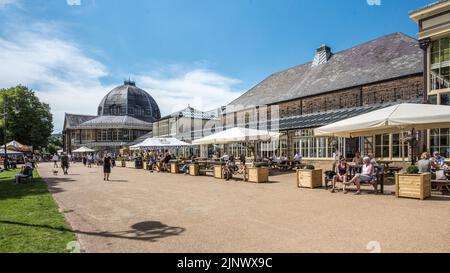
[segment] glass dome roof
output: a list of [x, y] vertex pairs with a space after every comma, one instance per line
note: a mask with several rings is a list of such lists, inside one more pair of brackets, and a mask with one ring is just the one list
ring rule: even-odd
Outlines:
[[106, 95], [99, 104], [98, 111], [98, 116], [130, 116], [148, 122], [153, 122], [161, 118], [160, 110], [156, 102], [151, 95], [150, 95], [144, 90], [137, 87], [133, 81], [125, 81], [123, 85], [115, 88]]

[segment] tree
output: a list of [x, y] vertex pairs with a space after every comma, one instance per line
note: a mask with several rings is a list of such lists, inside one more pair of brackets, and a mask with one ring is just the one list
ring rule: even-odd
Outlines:
[[[24, 86], [18, 85], [18, 86], [5, 89], [0, 89], [0, 111], [3, 112], [4, 106], [6, 100], [7, 141], [17, 140], [17, 141], [26, 145], [31, 145], [35, 149], [40, 149], [43, 147], [47, 146], [50, 137], [53, 130], [53, 118], [48, 104], [40, 102], [33, 91]], [[4, 118], [2, 118], [0, 122], [0, 142], [3, 142], [4, 122]]]
[[46, 148], [45, 147], [45, 151], [51, 154], [53, 154], [57, 153], [58, 150], [62, 149], [63, 145], [63, 141], [61, 136], [51, 135], [48, 140], [48, 144]]

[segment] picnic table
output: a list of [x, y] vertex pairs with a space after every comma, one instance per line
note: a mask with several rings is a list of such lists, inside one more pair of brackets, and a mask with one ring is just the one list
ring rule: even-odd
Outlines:
[[448, 180], [433, 180], [431, 181], [432, 185], [432, 188], [434, 188], [442, 193], [444, 193], [444, 189], [448, 192], [450, 192], [450, 181]]
[[379, 163], [377, 164], [384, 165], [386, 170], [387, 169], [388, 169], [391, 163], [392, 165], [393, 161], [385, 160], [380, 160], [376, 162]]
[[395, 174], [400, 172], [403, 168], [401, 167], [391, 166], [387, 168], [387, 174], [390, 175], [395, 175]]
[[291, 160], [287, 160], [285, 161], [280, 162], [278, 161], [270, 161], [269, 163], [269, 167], [278, 169], [281, 171], [288, 171], [290, 170], [303, 168], [306, 166], [300, 162], [302, 161]]

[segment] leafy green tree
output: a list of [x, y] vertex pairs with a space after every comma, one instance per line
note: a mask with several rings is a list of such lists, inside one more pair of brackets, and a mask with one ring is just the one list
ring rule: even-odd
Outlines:
[[47, 148], [44, 150], [50, 154], [56, 154], [59, 149], [60, 149], [62, 148], [53, 144], [48, 144]]
[[62, 149], [63, 145], [63, 141], [61, 136], [59, 136], [51, 135], [48, 140], [48, 144], [45, 150], [47, 152], [51, 154], [53, 154], [57, 153], [58, 150]]
[[53, 135], [49, 137], [48, 144], [50, 145], [54, 145], [54, 146], [62, 148], [63, 146], [63, 141], [62, 136], [59, 136]]
[[[7, 128], [7, 141], [15, 140], [26, 145], [32, 145], [34, 149], [40, 149], [47, 146], [49, 139], [53, 130], [53, 119], [49, 105], [40, 101], [33, 91], [24, 86], [18, 85], [18, 86], [5, 89], [0, 89], [0, 112], [3, 112], [4, 106], [6, 100]], [[0, 142], [3, 143], [4, 119], [2, 116], [0, 123]]]

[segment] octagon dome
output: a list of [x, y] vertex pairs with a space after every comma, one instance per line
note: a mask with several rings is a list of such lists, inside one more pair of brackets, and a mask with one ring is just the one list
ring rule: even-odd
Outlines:
[[98, 107], [98, 116], [130, 116], [146, 122], [153, 122], [161, 118], [160, 109], [153, 97], [144, 90], [137, 87], [133, 81], [125, 81], [124, 84], [115, 88], [111, 91], [103, 98]]

